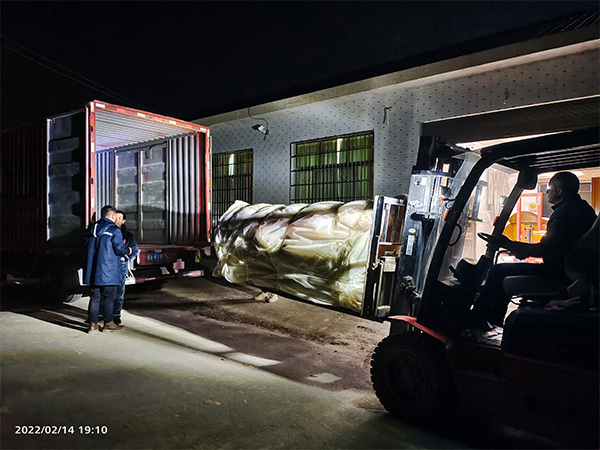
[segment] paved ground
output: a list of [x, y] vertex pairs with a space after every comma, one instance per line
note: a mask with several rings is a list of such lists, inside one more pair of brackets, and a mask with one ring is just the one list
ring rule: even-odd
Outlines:
[[[318, 367], [324, 366], [337, 371], [337, 375], [347, 373], [349, 364], [362, 372], [354, 378], [344, 377], [334, 384], [340, 388], [358, 388], [371, 389], [369, 366], [371, 354], [375, 347], [389, 333], [389, 324], [369, 321], [347, 313], [288, 298], [278, 295], [277, 301], [270, 303], [254, 300], [262, 292], [255, 287], [232, 285], [221, 279], [181, 279], [160, 291], [130, 295], [127, 300], [128, 311], [145, 315], [183, 328], [194, 333], [202, 332], [207, 337], [217, 339], [221, 342], [238, 342], [246, 352], [265, 355], [288, 353], [290, 365], [308, 365]], [[264, 340], [256, 336], [252, 339], [245, 338], [244, 333], [253, 331], [255, 327], [273, 332]], [[201, 331], [201, 318], [217, 319], [221, 324]], [[231, 324], [250, 324], [253, 328], [236, 327], [233, 331]], [[308, 344], [315, 353], [309, 356], [304, 353]]]
[[[313, 448], [483, 448], [506, 447], [495, 438], [473, 435], [469, 426], [443, 430], [436, 428], [427, 429], [395, 420], [384, 411], [370, 387], [368, 359], [373, 348], [387, 332], [387, 325], [368, 321], [341, 312], [285, 298], [270, 304], [253, 300], [260, 291], [250, 286], [233, 286], [210, 277], [175, 281], [161, 291], [127, 294], [123, 331], [91, 335], [85, 334], [87, 296], [73, 304], [52, 308], [35, 303], [36, 289], [27, 285], [4, 285], [0, 321], [0, 342], [2, 354], [1, 448]], [[38, 425], [60, 428], [34, 428]]]

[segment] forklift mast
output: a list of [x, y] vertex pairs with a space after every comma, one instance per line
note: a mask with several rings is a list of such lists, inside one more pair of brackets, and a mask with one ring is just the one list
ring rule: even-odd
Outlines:
[[383, 320], [390, 315], [401, 314], [414, 314], [418, 306], [429, 258], [437, 240], [432, 238], [438, 235], [443, 216], [455, 190], [454, 180], [463, 165], [465, 150], [454, 148], [440, 142], [437, 137], [422, 137], [417, 162], [413, 169], [408, 197], [404, 194], [394, 198], [377, 196], [374, 203], [374, 214], [369, 251], [369, 257], [362, 311], [361, 316], [375, 320]]

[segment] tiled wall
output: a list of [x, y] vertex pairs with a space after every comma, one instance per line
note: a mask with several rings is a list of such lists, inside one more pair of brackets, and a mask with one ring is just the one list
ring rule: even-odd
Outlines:
[[[227, 152], [250, 148], [254, 149], [254, 203], [289, 203], [290, 144], [293, 142], [370, 130], [375, 131], [374, 193], [393, 196], [407, 191], [410, 172], [416, 156], [422, 123], [428, 121], [594, 95], [599, 93], [598, 54], [597, 49], [583, 52], [435, 82], [411, 82], [288, 109], [258, 116], [269, 122], [269, 136], [263, 141], [264, 135], [250, 128], [255, 124], [264, 122], [249, 117], [245, 119], [212, 125], [213, 152]], [[384, 124], [384, 110], [388, 107], [388, 120]]]

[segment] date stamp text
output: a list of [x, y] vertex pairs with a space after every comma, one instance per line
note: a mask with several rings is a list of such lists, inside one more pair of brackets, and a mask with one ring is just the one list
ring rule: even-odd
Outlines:
[[80, 426], [68, 425], [17, 425], [15, 428], [15, 434], [20, 435], [66, 435], [68, 434], [73, 435], [77, 434], [82, 435], [108, 435], [108, 427], [104, 425], [78, 425]]

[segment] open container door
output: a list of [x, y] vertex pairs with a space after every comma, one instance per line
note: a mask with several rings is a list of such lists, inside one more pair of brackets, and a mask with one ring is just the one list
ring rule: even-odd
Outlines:
[[83, 110], [80, 110], [51, 117], [46, 120], [47, 152], [47, 171], [46, 198], [47, 240], [46, 247], [69, 247], [75, 245], [74, 236], [90, 223], [86, 221], [86, 198], [85, 194], [87, 185], [86, 168], [86, 140], [85, 127], [86, 117]]

